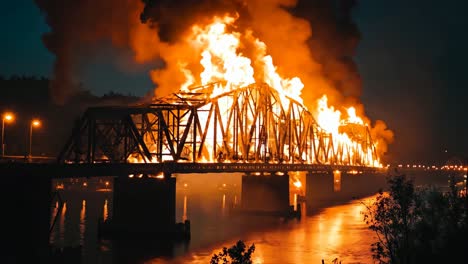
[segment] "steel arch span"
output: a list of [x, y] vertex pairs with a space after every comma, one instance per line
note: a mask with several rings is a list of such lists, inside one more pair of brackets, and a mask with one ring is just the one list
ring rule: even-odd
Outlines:
[[201, 163], [205, 162], [280, 163], [322, 164], [356, 166], [373, 166], [378, 158], [368, 127], [356, 124], [342, 124], [340, 128], [352, 139], [352, 144], [344, 142], [332, 134], [328, 133], [318, 125], [313, 116], [301, 103], [296, 101], [265, 84], [254, 84], [224, 93], [213, 93], [216, 83], [186, 92], [180, 92], [156, 100], [151, 104], [126, 107], [101, 107], [89, 108], [77, 122], [70, 137], [58, 158], [59, 162], [92, 163], [106, 162], [111, 163], [148, 163], [179, 162]]

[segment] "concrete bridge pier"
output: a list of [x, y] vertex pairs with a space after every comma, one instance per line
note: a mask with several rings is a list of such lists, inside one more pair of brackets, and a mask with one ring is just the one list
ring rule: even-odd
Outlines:
[[277, 215], [283, 215], [289, 212], [290, 207], [289, 200], [289, 176], [286, 172], [284, 175], [266, 174], [262, 174], [260, 175], [245, 174], [242, 177], [241, 210], [246, 213], [256, 214]]
[[136, 177], [131, 178], [123, 176], [115, 178], [114, 187], [113, 214], [111, 225], [112, 235], [125, 237], [132, 236], [156, 239], [161, 236], [174, 236], [176, 226], [175, 221], [176, 183], [176, 179], [172, 177], [157, 178], [149, 177], [144, 177], [140, 178]]
[[325, 172], [308, 172], [306, 176], [306, 192], [307, 210], [313, 210], [337, 204], [344, 203], [356, 198], [362, 198], [377, 193], [379, 189], [384, 189], [386, 186], [385, 176], [379, 173], [343, 172], [336, 170], [335, 171]]
[[332, 173], [328, 172], [322, 172], [318, 173], [312, 172], [308, 172], [306, 175], [306, 198], [307, 210], [313, 210], [330, 205], [335, 198], [335, 195], [333, 177]]
[[37, 263], [46, 263], [50, 260], [49, 235], [51, 204], [52, 197], [51, 188], [51, 178], [47, 175], [31, 175], [18, 176], [2, 175], [2, 188], [0, 197], [3, 205], [1, 209], [3, 222], [2, 239], [2, 262], [7, 263], [27, 263], [33, 260]]

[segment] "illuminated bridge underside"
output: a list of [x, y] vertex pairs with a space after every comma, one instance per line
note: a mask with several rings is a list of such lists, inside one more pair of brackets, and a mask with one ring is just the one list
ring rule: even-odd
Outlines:
[[157, 176], [162, 174], [168, 176], [173, 174], [200, 173], [270, 173], [275, 174], [279, 172], [284, 173], [302, 171], [316, 173], [330, 173], [335, 170], [339, 170], [344, 173], [355, 174], [367, 173], [376, 174], [384, 174], [388, 171], [383, 168], [355, 166], [335, 165], [300, 164], [242, 163], [188, 163], [164, 162], [162, 163], [148, 164], [138, 163], [102, 163], [90, 164], [84, 163], [64, 164], [42, 163], [17, 163], [13, 166], [10, 164], [0, 164], [0, 170], [3, 175], [16, 176], [34, 175], [43, 177], [46, 176], [55, 178], [78, 177], [113, 176], [122, 176], [127, 177], [132, 174], [136, 176], [140, 175]]
[[221, 162], [228, 163], [317, 164], [360, 166], [371, 164], [370, 160], [377, 160], [376, 153], [368, 129], [364, 127], [356, 129], [351, 126], [347, 127], [348, 135], [357, 143], [351, 146], [337, 143], [331, 135], [320, 128], [310, 113], [301, 104], [282, 95], [265, 84], [261, 85], [255, 84], [210, 98], [205, 89], [198, 93], [177, 93], [146, 106], [128, 107], [108, 107], [90, 108], [76, 124], [72, 135], [59, 156], [59, 162], [88, 163], [150, 163], [177, 162], [186, 163]]

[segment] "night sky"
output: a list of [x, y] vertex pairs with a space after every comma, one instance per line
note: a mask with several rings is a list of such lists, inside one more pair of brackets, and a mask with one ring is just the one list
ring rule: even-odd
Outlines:
[[[390, 147], [387, 160], [398, 163], [415, 162], [441, 162], [453, 156], [458, 156], [466, 160], [468, 156], [468, 125], [466, 116], [468, 112], [467, 72], [468, 52], [467, 19], [468, 2], [460, 0], [437, 1], [433, 0], [409, 0], [387, 1], [367, 0], [360, 1], [360, 5], [354, 10], [354, 18], [360, 29], [362, 38], [355, 58], [363, 81], [363, 100], [367, 113], [373, 120], [382, 118], [395, 133], [395, 141]], [[17, 0], [15, 1], [3, 1], [0, 11], [0, 75], [7, 77], [13, 74], [23, 75], [51, 76], [54, 57], [47, 51], [41, 40], [41, 35], [49, 30], [40, 12], [32, 1]], [[148, 76], [149, 65], [128, 67], [129, 57], [116, 56], [111, 49], [105, 49], [92, 61], [92, 65], [83, 70], [81, 78], [84, 86], [99, 96], [112, 90], [126, 94], [143, 95], [152, 89], [153, 85]]]

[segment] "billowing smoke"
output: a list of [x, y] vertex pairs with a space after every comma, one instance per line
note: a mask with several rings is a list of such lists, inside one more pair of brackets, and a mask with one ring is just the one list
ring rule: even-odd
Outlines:
[[322, 67], [322, 71], [324, 76], [331, 84], [336, 89], [343, 95], [347, 97], [359, 97], [361, 94], [361, 80], [356, 65], [353, 60], [356, 48], [361, 36], [359, 31], [351, 16], [352, 9], [356, 4], [357, 0], [343, 0], [337, 1], [319, 0], [313, 1], [299, 1], [298, 5], [292, 9], [293, 13], [308, 20], [313, 28], [313, 33], [311, 37], [308, 41], [313, 57]]
[[240, 0], [207, 0], [203, 1], [197, 0], [143, 0], [145, 3], [145, 7], [141, 15], [142, 22], [151, 24], [154, 26], [158, 27], [159, 36], [163, 41], [172, 43], [179, 41], [182, 34], [194, 24], [204, 24], [211, 21], [212, 17], [217, 15], [218, 16], [231, 12], [244, 13], [244, 9], [245, 5]]
[[[43, 41], [46, 47], [55, 55], [54, 74], [50, 89], [50, 94], [56, 103], [63, 103], [74, 93], [79, 89], [77, 85], [81, 65], [86, 62], [86, 58], [93, 55], [103, 42], [111, 42], [115, 47], [124, 48], [134, 48], [134, 41], [146, 42], [153, 35], [152, 43], [158, 39], [154, 39], [155, 35], [147, 25], [142, 24], [139, 17], [143, 7], [143, 3], [137, 0], [77, 0], [73, 1], [63, 0], [34, 0], [45, 16], [46, 21], [51, 30], [43, 36]], [[154, 54], [145, 54], [145, 50], [135, 54], [136, 59], [144, 60], [148, 57], [154, 57]], [[148, 38], [141, 38], [146, 34]]]
[[[162, 55], [166, 63], [166, 68], [153, 71], [152, 78], [159, 86], [155, 94], [164, 95], [177, 89], [186, 80], [180, 69], [180, 59], [188, 64], [192, 72], [199, 73], [200, 54], [193, 53], [189, 43], [184, 42], [184, 36], [193, 24], [205, 24], [204, 19], [209, 19], [216, 15], [221, 16], [227, 13], [240, 15], [236, 25], [236, 31], [251, 29], [254, 35], [266, 44], [268, 54], [272, 55], [275, 64], [280, 75], [287, 77], [299, 76], [305, 86], [302, 96], [306, 105], [315, 106], [318, 98], [326, 94], [331, 104], [345, 107], [355, 106], [359, 116], [365, 116], [364, 108], [359, 99], [362, 87], [360, 75], [353, 59], [360, 37], [360, 33], [350, 14], [358, 2], [354, 0], [272, 0], [226, 1], [218, 0], [192, 1], [188, 0], [168, 1], [147, 0], [142, 17], [143, 21], [158, 27], [160, 39], [170, 42]], [[386, 145], [393, 140], [393, 133], [388, 129], [383, 121], [377, 121], [371, 129], [371, 133], [382, 155], [386, 150]], [[244, 46], [243, 53], [249, 53], [248, 48]], [[365, 120], [368, 124], [371, 120]]]
[[[315, 0], [311, 1], [299, 1], [295, 7], [291, 9], [292, 13], [309, 21], [312, 26], [312, 36], [307, 40], [314, 60], [322, 66], [322, 73], [324, 77], [329, 83], [341, 95], [334, 100], [345, 100], [340, 102], [334, 102], [338, 104], [350, 104], [356, 106], [358, 112], [362, 117], [364, 114], [364, 107], [360, 102], [360, 98], [362, 90], [362, 84], [360, 75], [356, 64], [353, 59], [355, 55], [357, 46], [361, 38], [361, 35], [357, 26], [352, 17], [353, 8], [357, 6], [358, 0], [340, 0], [336, 1], [324, 0]], [[382, 156], [387, 150], [387, 144], [393, 141], [393, 132], [387, 128], [386, 124], [382, 120], [377, 120], [371, 129], [371, 135], [378, 147], [379, 155]], [[366, 120], [369, 124], [371, 120]]]
[[[73, 84], [84, 46], [86, 53], [102, 40], [110, 40], [113, 45], [132, 50], [135, 62], [140, 63], [159, 60], [163, 62], [163, 67], [155, 69], [150, 73], [156, 87], [155, 95], [162, 96], [178, 90], [187, 79], [181, 68], [190, 69], [195, 75], [203, 70], [200, 64], [200, 54], [194, 51], [186, 37], [190, 32], [194, 24], [204, 25], [211, 21], [213, 17], [228, 14], [239, 17], [234, 26], [236, 32], [246, 32], [250, 30], [254, 36], [264, 42], [277, 67], [277, 73], [287, 78], [298, 76], [305, 85], [302, 96], [306, 105], [315, 106], [318, 98], [327, 94], [330, 104], [344, 107], [355, 106], [358, 114], [364, 117], [364, 108], [360, 102], [361, 88], [361, 80], [353, 58], [360, 37], [360, 33], [351, 17], [351, 11], [356, 4], [356, 0], [108, 0], [88, 0], [74, 1], [52, 0], [34, 0], [44, 13], [52, 31], [44, 36], [44, 42], [48, 49], [56, 55], [54, 82], [51, 88], [51, 94], [58, 101], [62, 101], [75, 89]], [[386, 144], [392, 140], [394, 134], [379, 120], [372, 129], [371, 133], [377, 142], [379, 149], [386, 151]], [[242, 48], [244, 54], [255, 54], [247, 41]]]
[[[145, 7], [141, 16], [143, 22], [148, 23], [158, 29], [160, 39], [166, 41], [172, 46], [179, 46], [169, 50], [180, 50], [183, 45], [183, 37], [193, 24], [204, 24], [215, 15], [222, 16], [227, 13], [232, 14], [236, 13], [240, 16], [235, 25], [240, 28], [252, 29], [256, 37], [265, 42], [268, 48], [268, 54], [271, 54], [280, 73], [286, 76], [299, 76], [306, 86], [305, 90], [306, 101], [313, 102], [324, 93], [328, 94], [332, 103], [336, 101], [342, 104], [345, 99], [355, 103], [361, 92], [361, 83], [357, 68], [352, 59], [360, 37], [359, 31], [351, 18], [351, 11], [355, 4], [356, 0], [342, 0], [338, 2], [333, 0], [251, 0], [247, 1], [237, 0], [206, 0], [202, 1], [188, 0], [145, 0]], [[169, 57], [166, 63], [175, 64]], [[163, 71], [158, 71], [158, 75], [164, 75]], [[185, 56], [175, 56], [191, 60]]]

